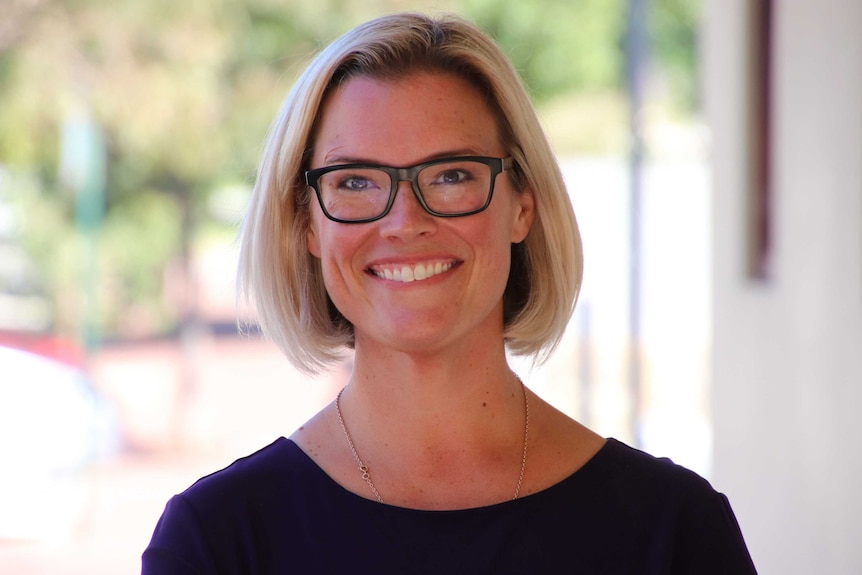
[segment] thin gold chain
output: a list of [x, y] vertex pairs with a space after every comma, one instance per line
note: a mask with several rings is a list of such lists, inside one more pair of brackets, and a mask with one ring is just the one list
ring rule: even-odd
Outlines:
[[374, 494], [378, 502], [383, 503], [382, 499], [372, 481], [370, 477], [368, 468], [361, 460], [355, 448], [354, 444], [345, 424], [341, 413], [340, 404], [340, 400], [344, 389], [342, 389], [337, 395], [335, 404], [337, 416], [343, 431], [359, 469], [362, 475], [362, 479], [365, 480]]
[[528, 443], [529, 425], [529, 403], [528, 392], [526, 387], [518, 376], [516, 374], [516, 377], [521, 385], [524, 397], [525, 419], [525, 425], [523, 445], [523, 453], [519, 476], [515, 492], [512, 500], [518, 499], [520, 492], [526, 467]]
[[[344, 421], [340, 407], [341, 396], [344, 390], [343, 388], [338, 394], [335, 401], [336, 413], [341, 427], [356, 462], [362, 478], [368, 485], [379, 503], [384, 502], [378, 491], [374, 485], [370, 475], [368, 467], [362, 461], [358, 454], [351, 436]], [[521, 385], [524, 397], [525, 421], [523, 451], [518, 480], [512, 501], [518, 499], [522, 485], [526, 467], [528, 446], [529, 424], [529, 398], [527, 388], [516, 374], [516, 377]]]

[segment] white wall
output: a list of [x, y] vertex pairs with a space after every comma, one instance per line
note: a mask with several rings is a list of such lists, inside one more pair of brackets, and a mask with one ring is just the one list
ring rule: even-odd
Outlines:
[[706, 0], [704, 47], [706, 105], [713, 137], [714, 255], [714, 319], [713, 414], [715, 439], [714, 484], [729, 495], [759, 571], [766, 574], [862, 574], [862, 2], [855, 0], [774, 0], [773, 121], [773, 250], [771, 282], [759, 283], [745, 277], [746, 92], [746, 8], [750, 0]]

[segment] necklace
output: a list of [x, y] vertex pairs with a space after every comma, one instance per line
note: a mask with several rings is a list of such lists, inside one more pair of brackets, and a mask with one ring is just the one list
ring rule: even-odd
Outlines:
[[[338, 394], [335, 401], [336, 414], [343, 432], [359, 469], [362, 479], [366, 482], [379, 503], [384, 503], [370, 476], [368, 467], [364, 464], [359, 456], [343, 418], [340, 407], [340, 401], [344, 388]], [[522, 389], [524, 400], [525, 426], [524, 430], [523, 451], [519, 474], [515, 491], [512, 500], [518, 499], [520, 492], [526, 467], [527, 457], [529, 425], [529, 402], [527, 389], [520, 378], [516, 375]]]

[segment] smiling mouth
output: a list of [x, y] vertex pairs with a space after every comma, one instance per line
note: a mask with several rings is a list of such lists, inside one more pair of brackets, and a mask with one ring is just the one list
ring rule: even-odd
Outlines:
[[422, 281], [443, 273], [451, 269], [456, 264], [453, 262], [434, 262], [436, 263], [394, 266], [374, 266], [368, 270], [374, 275], [382, 279], [406, 283], [416, 281]]

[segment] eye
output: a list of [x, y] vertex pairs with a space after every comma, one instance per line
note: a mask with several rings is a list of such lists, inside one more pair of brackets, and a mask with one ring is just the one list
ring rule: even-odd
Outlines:
[[472, 175], [467, 170], [461, 169], [447, 169], [447, 170], [440, 172], [433, 181], [434, 184], [450, 185], [462, 184], [473, 179]]
[[373, 181], [361, 176], [348, 176], [339, 180], [338, 188], [349, 191], [365, 191], [375, 186]]
[[387, 173], [373, 169], [339, 169], [329, 173], [329, 184], [334, 191], [345, 192], [373, 192], [384, 191], [388, 192], [390, 185], [389, 177]]
[[386, 172], [373, 168], [340, 168], [327, 173], [327, 184], [332, 191], [345, 192], [380, 192], [384, 191], [388, 193], [390, 186], [390, 180], [389, 176]]

